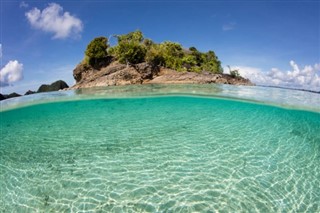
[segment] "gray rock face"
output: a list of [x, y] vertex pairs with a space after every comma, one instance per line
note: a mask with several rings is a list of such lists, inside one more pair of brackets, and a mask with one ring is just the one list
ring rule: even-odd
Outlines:
[[49, 85], [44, 84], [40, 86], [38, 90], [37, 89], [37, 93], [43, 92], [58, 91], [66, 88], [70, 88], [69, 87], [64, 81], [60, 80], [57, 81]]
[[84, 88], [100, 86], [128, 85], [133, 84], [160, 84], [195, 83], [201, 84], [216, 83], [223, 84], [246, 85], [254, 85], [249, 80], [241, 77], [234, 78], [226, 74], [214, 74], [207, 72], [198, 73], [192, 72], [179, 72], [161, 67], [154, 67], [146, 63], [142, 63], [128, 66], [115, 61], [109, 65], [98, 70], [86, 65], [80, 64], [73, 70], [73, 75], [77, 83], [72, 88], [76, 89], [79, 88]]
[[162, 71], [159, 76], [156, 77], [148, 82], [149, 83], [172, 83], [177, 84], [181, 83], [208, 84], [212, 83], [223, 84], [244, 85], [254, 85], [247, 79], [245, 79], [241, 77], [235, 78], [231, 77], [230, 75], [224, 74], [214, 74], [207, 72], [200, 73], [190, 72], [179, 72], [172, 70], [167, 70], [169, 69], [165, 70], [162, 70]]

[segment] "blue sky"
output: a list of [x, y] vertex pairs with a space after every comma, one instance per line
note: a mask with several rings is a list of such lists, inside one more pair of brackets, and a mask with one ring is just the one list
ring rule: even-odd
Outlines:
[[225, 68], [228, 65], [239, 70], [240, 74], [259, 84], [279, 85], [317, 90], [320, 90], [320, 1], [314, 1], [171, 1], [78, 1], [74, 0], [62, 1], [23, 1], [1, 0], [1, 69], [0, 73], [1, 93], [7, 93], [14, 92], [25, 93], [28, 89], [35, 90], [43, 83], [50, 83], [59, 79], [65, 80], [70, 86], [74, 84], [71, 70], [83, 59], [85, 47], [94, 37], [115, 34], [122, 34], [139, 29], [143, 32], [145, 36], [157, 42], [169, 40], [178, 42], [187, 47], [194, 46], [203, 51], [214, 50]]

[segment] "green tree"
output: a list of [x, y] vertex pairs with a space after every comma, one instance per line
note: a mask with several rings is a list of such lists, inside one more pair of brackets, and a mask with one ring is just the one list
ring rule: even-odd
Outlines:
[[181, 45], [177, 43], [167, 41], [160, 44], [161, 51], [164, 59], [164, 65], [168, 68], [174, 69], [179, 71], [183, 70], [182, 63], [183, 63], [182, 59], [184, 55], [184, 53]]
[[144, 39], [143, 35], [141, 31], [137, 30], [138, 31], [131, 32], [127, 34], [121, 35], [117, 35], [118, 42], [117, 46], [111, 48], [109, 52], [118, 59], [120, 63], [131, 64], [136, 64], [145, 61], [145, 57], [147, 49], [146, 48], [144, 44], [142, 43]]
[[144, 39], [143, 42], [144, 46], [148, 49], [149, 49], [156, 44], [150, 39]]
[[152, 44], [147, 51], [145, 59], [147, 63], [151, 64], [153, 66], [161, 66], [165, 64], [165, 60], [164, 58], [162, 48], [161, 50], [160, 45], [156, 44]]
[[182, 59], [182, 65], [185, 69], [186, 68], [187, 71], [192, 71], [195, 69], [193, 68], [197, 66], [197, 61], [195, 57], [196, 56], [190, 55], [185, 55]]
[[202, 55], [202, 59], [203, 61], [202, 66], [201, 64], [203, 70], [215, 73], [223, 73], [223, 70], [221, 66], [221, 62], [218, 59], [216, 55], [213, 51], [212, 52], [211, 50], [206, 53]]
[[191, 47], [190, 46], [189, 51], [194, 52], [198, 52], [198, 51], [195, 47]]
[[117, 53], [118, 59], [120, 63], [133, 64], [135, 64], [143, 62], [145, 59], [146, 51], [145, 47], [138, 43], [132, 42], [123, 42], [119, 44], [117, 48]]
[[194, 56], [194, 57], [196, 61], [196, 65], [198, 66], [202, 66], [200, 65], [204, 62], [203, 60], [203, 56], [204, 54], [199, 51], [194, 47], [190, 47], [189, 50], [190, 52], [191, 50], [191, 55]]
[[231, 69], [231, 68], [228, 64], [227, 68], [228, 66], [230, 74], [233, 78], [239, 78], [240, 77], [239, 70], [238, 69], [232, 70]]
[[132, 42], [141, 43], [144, 39], [143, 33], [139, 30], [136, 30], [136, 31], [128, 33], [129, 34], [118, 35], [114, 36], [118, 39], [118, 43], [128, 42]]
[[108, 46], [107, 43], [108, 39], [105, 37], [98, 37], [96, 38], [95, 38], [89, 43], [85, 52], [86, 60], [88, 64], [92, 65], [96, 64], [98, 60], [107, 57], [107, 50]]
[[[178, 43], [168, 41], [158, 44], [149, 39], [145, 39], [143, 33], [139, 30], [126, 34], [113, 36], [118, 40], [117, 45], [108, 48], [107, 37], [98, 37], [91, 41], [86, 50], [85, 53], [87, 64], [93, 65], [98, 64], [103, 64], [101, 60], [104, 60], [108, 58], [116, 58], [120, 63], [131, 64], [135, 64], [143, 62], [146, 62], [154, 66], [162, 66], [180, 71], [184, 71], [185, 70], [195, 72], [208, 71], [214, 73], [224, 73], [221, 64], [216, 55], [212, 50], [205, 53], [199, 51], [194, 47], [190, 47], [189, 50], [185, 49]], [[233, 74], [237, 76], [237, 73]]]

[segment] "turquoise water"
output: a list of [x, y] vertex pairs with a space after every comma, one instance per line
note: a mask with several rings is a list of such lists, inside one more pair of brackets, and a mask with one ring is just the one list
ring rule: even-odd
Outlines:
[[320, 212], [320, 113], [285, 109], [276, 107], [222, 99], [179, 96], [142, 98], [104, 99], [58, 102], [35, 105], [1, 112], [0, 177], [0, 212], [200, 212]]

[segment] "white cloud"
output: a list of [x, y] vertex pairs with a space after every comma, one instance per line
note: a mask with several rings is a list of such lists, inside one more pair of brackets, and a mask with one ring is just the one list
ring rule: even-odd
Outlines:
[[68, 12], [63, 12], [63, 8], [58, 4], [54, 3], [50, 3], [48, 7], [47, 7], [42, 11], [37, 8], [34, 8], [25, 14], [28, 20], [32, 27], [48, 32], [53, 33], [53, 39], [61, 39], [66, 38], [72, 36], [79, 36], [83, 28], [83, 25], [81, 20], [72, 15]]
[[231, 69], [238, 69], [241, 76], [249, 79], [253, 82], [259, 85], [264, 85], [279, 86], [295, 88], [306, 89], [311, 90], [320, 91], [320, 64], [308, 65], [301, 69], [293, 60], [290, 63], [291, 69], [287, 71], [283, 71], [276, 68], [272, 68], [269, 72], [264, 72], [259, 68], [240, 66], [235, 66]]
[[19, 8], [28, 8], [29, 6], [26, 2], [22, 1], [19, 6], [21, 7]]
[[7, 86], [14, 82], [21, 80], [23, 77], [23, 64], [18, 62], [19, 61], [15, 60], [13, 61], [9, 61], [0, 71], [0, 86]]
[[222, 26], [222, 30], [225, 31], [229, 31], [235, 29], [236, 23], [232, 22], [225, 24]]

